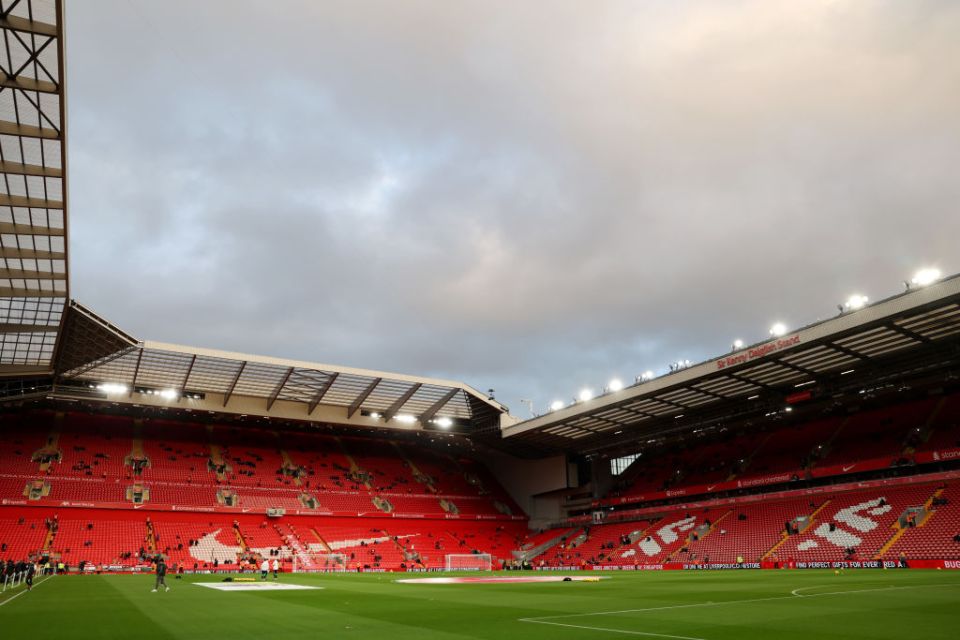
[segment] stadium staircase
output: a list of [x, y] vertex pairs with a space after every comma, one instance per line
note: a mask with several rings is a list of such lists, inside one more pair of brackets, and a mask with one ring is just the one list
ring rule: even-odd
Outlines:
[[563, 530], [558, 534], [556, 530], [549, 530], [536, 536], [529, 540], [519, 549], [512, 551], [511, 555], [517, 560], [523, 562], [531, 561], [545, 554], [558, 545], [579, 532], [580, 528], [571, 528]]
[[937, 489], [923, 505], [920, 511], [922, 515], [920, 519], [916, 521], [914, 527], [910, 527], [905, 520], [905, 514], [895, 521], [892, 526], [894, 533], [875, 555], [873, 559], [882, 559], [897, 542], [902, 537], [910, 530], [922, 528], [933, 514], [932, 506], [936, 500], [943, 495], [945, 489]]
[[932, 504], [926, 518], [915, 528], [906, 528], [902, 536], [886, 549], [885, 558], [896, 558], [902, 552], [910, 558], [934, 559], [939, 558], [960, 558], [960, 543], [954, 539], [960, 532], [960, 486], [952, 485], [943, 489], [938, 498], [947, 504]]
[[780, 524], [780, 540], [775, 544], [761, 556], [761, 560], [768, 560], [774, 557], [778, 549], [790, 540], [791, 535], [802, 535], [816, 523], [818, 514], [830, 505], [831, 501], [828, 499], [818, 506], [806, 518], [804, 526], [800, 528], [797, 534], [789, 534], [786, 530], [786, 523], [795, 521], [796, 516], [791, 517], [791, 513], [796, 513], [796, 511], [789, 511], [781, 515], [785, 516], [773, 522]]
[[312, 558], [307, 549], [300, 539], [295, 530], [291, 525], [281, 525], [275, 523], [273, 526], [276, 532], [298, 560], [301, 567], [308, 571], [316, 569]]

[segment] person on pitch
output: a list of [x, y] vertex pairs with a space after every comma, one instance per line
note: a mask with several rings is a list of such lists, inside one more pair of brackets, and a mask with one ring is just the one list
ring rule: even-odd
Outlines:
[[167, 571], [167, 566], [162, 555], [157, 555], [155, 567], [156, 579], [155, 586], [152, 592], [157, 592], [161, 586], [168, 592], [170, 590], [165, 582], [165, 578]]

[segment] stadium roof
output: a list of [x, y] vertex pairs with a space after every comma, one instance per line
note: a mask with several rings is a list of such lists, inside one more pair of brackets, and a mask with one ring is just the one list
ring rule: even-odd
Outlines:
[[5, 44], [0, 50], [0, 191], [0, 364], [0, 376], [49, 371], [57, 347], [65, 306], [69, 297], [67, 258], [67, 217], [65, 173], [66, 135], [62, 10], [61, 3], [50, 0], [16, 0], [0, 3], [0, 30]]
[[739, 414], [748, 414], [751, 403], [759, 413], [782, 410], [788, 403], [839, 388], [894, 376], [900, 379], [930, 371], [956, 370], [960, 359], [960, 274], [919, 289], [914, 289], [869, 306], [724, 355], [629, 387], [503, 428], [503, 435], [516, 451], [559, 451], [589, 453], [642, 442], [647, 438], [687, 431]]
[[[61, 346], [53, 363], [53, 374], [8, 379], [2, 394], [8, 401], [40, 396], [57, 399], [73, 399], [150, 406], [178, 411], [206, 411], [398, 429], [415, 429], [432, 425], [468, 433], [480, 429], [497, 431], [506, 408], [466, 384], [447, 380], [137, 340], [73, 300], [64, 314]], [[436, 424], [440, 418], [449, 418], [451, 424]]]

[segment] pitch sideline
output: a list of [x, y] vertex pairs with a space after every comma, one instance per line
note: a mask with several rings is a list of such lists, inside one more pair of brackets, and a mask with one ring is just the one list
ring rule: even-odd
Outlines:
[[[6, 599], [2, 602], [0, 602], [0, 607], [4, 606], [18, 597], [28, 592], [29, 591], [25, 588], [11, 597]], [[34, 587], [38, 587], [41, 583], [42, 584], [46, 582], [54, 576], [49, 575], [40, 580], [39, 579]]]

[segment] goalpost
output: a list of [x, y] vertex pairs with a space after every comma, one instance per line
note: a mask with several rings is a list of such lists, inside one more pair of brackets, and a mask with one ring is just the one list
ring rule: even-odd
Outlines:
[[293, 554], [292, 559], [292, 572], [297, 573], [326, 572], [335, 572], [348, 570], [348, 558], [345, 554], [335, 553], [303, 553], [301, 554]]
[[445, 571], [490, 571], [492, 568], [492, 556], [488, 553], [484, 553], [472, 554], [447, 554], [445, 557]]

